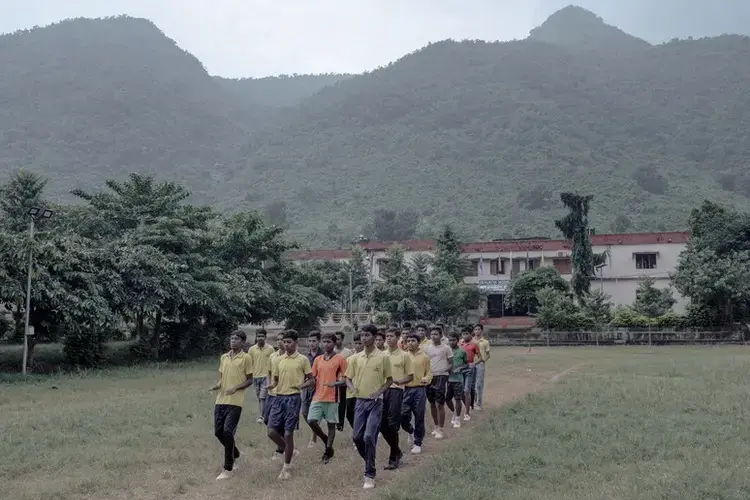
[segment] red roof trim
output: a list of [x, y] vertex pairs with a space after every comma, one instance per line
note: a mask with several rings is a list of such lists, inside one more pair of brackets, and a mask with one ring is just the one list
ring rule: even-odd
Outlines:
[[[462, 244], [462, 253], [500, 252], [501, 253], [535, 251], [552, 251], [569, 250], [571, 246], [568, 240], [513, 240], [511, 241], [479, 242], [470, 242]], [[690, 234], [686, 232], [662, 232], [658, 233], [630, 233], [593, 235], [591, 239], [594, 246], [674, 244], [686, 244], [689, 240]], [[396, 243], [406, 248], [407, 251], [434, 251], [436, 243], [432, 240], [409, 240], [401, 242], [368, 242], [360, 244], [361, 248], [366, 251], [384, 251]], [[296, 260], [315, 260], [348, 259], [351, 255], [350, 250], [329, 250], [321, 249], [289, 252], [290, 257]]]

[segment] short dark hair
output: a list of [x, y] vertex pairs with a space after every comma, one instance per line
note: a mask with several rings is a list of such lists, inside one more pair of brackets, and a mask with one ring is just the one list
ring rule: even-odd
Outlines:
[[342, 331], [338, 331], [334, 332], [334, 336], [335, 335], [337, 339], [339, 339], [343, 340], [345, 337], [345, 333]]
[[267, 332], [265, 329], [261, 328], [258, 328], [255, 333], [256, 337], [260, 335], [264, 336], [265, 337], [267, 336]]
[[480, 323], [476, 323], [478, 324], [475, 324], [473, 328], [478, 328], [483, 331], [483, 325]]
[[294, 341], [298, 341], [298, 333], [296, 330], [290, 329], [283, 332], [283, 339], [290, 339]]
[[454, 331], [449, 334], [449, 338], [453, 339], [457, 341], [460, 339], [460, 335], [456, 332]]
[[372, 324], [366, 324], [368, 325], [364, 325], [361, 329], [362, 332], [367, 332], [373, 335], [373, 336], [377, 334], [378, 333], [378, 329], [376, 325]]
[[408, 322], [404, 322], [402, 326], [403, 329], [411, 329], [411, 326], [412, 328], [411, 322], [406, 321]]
[[416, 326], [417, 329], [422, 328], [426, 330], [427, 330], [427, 325], [424, 323], [418, 323]]
[[410, 337], [409, 336], [412, 332], [413, 331], [407, 328], [403, 328], [399, 333], [399, 336], [406, 338]]
[[399, 327], [398, 323], [394, 323], [396, 322], [389, 324], [389, 329], [398, 329]]
[[237, 329], [230, 334], [230, 338], [232, 336], [236, 336], [242, 339], [243, 342], [246, 341], [247, 337], [245, 332], [243, 330], [239, 329]]
[[440, 334], [442, 335], [442, 331], [441, 327], [437, 326], [433, 326], [429, 328], [430, 334], [432, 331], [436, 331]]
[[378, 330], [374, 335], [374, 337], [378, 337], [379, 336], [385, 339], [386, 332], [382, 331], [383, 330]]
[[461, 332], [462, 334], [467, 333], [471, 334], [471, 330], [470, 328], [465, 326], [466, 327], [462, 327]]
[[407, 336], [407, 340], [412, 339], [416, 340], [418, 342], [422, 341], [421, 340], [419, 335], [414, 332], [410, 332]]
[[328, 340], [335, 343], [336, 342], [336, 338], [335, 334], [331, 333], [326, 333], [321, 335], [321, 340]]
[[355, 333], [353, 337], [353, 341], [356, 342], [361, 342], [361, 337], [360, 333]]
[[321, 338], [321, 332], [317, 330], [313, 330], [308, 333], [308, 338], [310, 337], [314, 337], [318, 339], [319, 341]]

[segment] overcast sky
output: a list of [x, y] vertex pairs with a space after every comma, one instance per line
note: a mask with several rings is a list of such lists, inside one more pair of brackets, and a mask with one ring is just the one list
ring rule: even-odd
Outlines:
[[202, 61], [210, 73], [228, 77], [258, 76], [285, 73], [360, 72], [385, 64], [432, 41], [471, 38], [502, 40], [526, 37], [532, 26], [536, 0], [0, 0], [0, 32], [9, 32], [38, 25], [42, 26], [70, 17], [96, 17], [124, 14], [150, 19], [171, 38]]

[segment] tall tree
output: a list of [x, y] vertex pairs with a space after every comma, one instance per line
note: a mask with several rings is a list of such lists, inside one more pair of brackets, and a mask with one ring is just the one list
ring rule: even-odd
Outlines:
[[662, 289], [656, 288], [654, 279], [650, 277], [645, 277], [639, 281], [638, 287], [636, 291], [636, 299], [633, 306], [634, 310], [647, 317], [653, 318], [661, 316], [670, 311], [676, 302], [670, 289]]
[[446, 225], [437, 240], [436, 245], [436, 252], [434, 264], [435, 269], [442, 271], [451, 276], [458, 282], [463, 282], [465, 263], [461, 258], [461, 250], [459, 238], [449, 225]]
[[538, 309], [539, 305], [537, 294], [540, 290], [547, 288], [553, 289], [565, 293], [569, 292], [570, 288], [567, 282], [554, 267], [543, 266], [536, 269], [524, 272], [519, 275], [512, 280], [509, 286], [509, 292], [507, 298], [515, 309], [520, 310], [534, 311]]
[[589, 234], [588, 216], [592, 195], [585, 196], [573, 193], [561, 193], [561, 200], [570, 212], [564, 218], [555, 221], [555, 225], [572, 244], [572, 255], [573, 275], [571, 281], [571, 286], [575, 295], [579, 300], [583, 300], [589, 293], [591, 284], [591, 279], [594, 275], [597, 262], [594, 255]]

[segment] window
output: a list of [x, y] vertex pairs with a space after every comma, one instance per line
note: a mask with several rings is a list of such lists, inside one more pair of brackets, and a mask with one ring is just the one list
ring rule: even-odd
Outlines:
[[527, 270], [533, 270], [539, 267], [540, 265], [540, 260], [534, 259], [530, 259], [526, 261], [527, 265]]
[[494, 259], [490, 261], [490, 275], [505, 275], [505, 260], [501, 259]]
[[635, 256], [636, 269], [656, 269], [657, 265], [657, 253], [636, 253]]
[[464, 276], [470, 277], [474, 277], [479, 275], [478, 268], [479, 260], [469, 260], [465, 262]]

